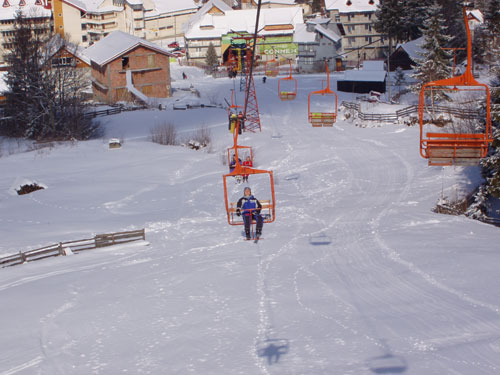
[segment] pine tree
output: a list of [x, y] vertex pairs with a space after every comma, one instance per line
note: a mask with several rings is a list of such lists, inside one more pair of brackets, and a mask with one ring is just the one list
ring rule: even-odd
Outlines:
[[375, 26], [376, 31], [380, 33], [391, 37], [397, 42], [403, 42], [416, 39], [422, 35], [420, 28], [427, 16], [426, 8], [430, 4], [430, 0], [382, 0], [377, 7]]
[[492, 81], [490, 86], [494, 87], [491, 94], [491, 116], [494, 129], [493, 139], [489, 154], [481, 163], [483, 176], [486, 180], [486, 193], [490, 196], [500, 199], [500, 68], [496, 72], [496, 76]]
[[485, 25], [486, 31], [486, 38], [488, 41], [489, 48], [488, 51], [488, 59], [492, 62], [497, 62], [499, 53], [498, 48], [498, 40], [500, 33], [500, 0], [489, 0], [485, 11], [484, 18]]
[[35, 139], [88, 139], [98, 128], [98, 124], [93, 124], [91, 120], [84, 119], [82, 115], [85, 111], [83, 90], [87, 85], [88, 81], [83, 80], [83, 72], [72, 66], [51, 66], [51, 54], [52, 46], [48, 42], [48, 38], [43, 38], [43, 25], [34, 23], [18, 12], [15, 22], [15, 32], [11, 42], [13, 46], [7, 57], [9, 67], [6, 82], [10, 89], [6, 92], [5, 116], [9, 119], [2, 130], [5, 135]]
[[36, 26], [20, 12], [18, 12], [15, 19], [14, 26], [15, 31], [11, 41], [12, 48], [7, 55], [7, 61], [9, 69], [6, 75], [6, 82], [10, 89], [6, 94], [6, 101], [5, 114], [8, 119], [5, 134], [14, 137], [31, 137], [36, 135], [41, 127], [42, 119], [38, 115], [42, 110], [38, 100], [39, 98], [39, 92], [38, 88], [43, 84], [43, 74], [41, 64], [40, 66], [42, 46], [44, 42], [41, 37], [42, 33], [38, 31]]
[[[429, 15], [423, 26], [423, 32], [424, 40], [420, 47], [424, 50], [420, 53], [421, 58], [417, 59], [413, 77], [419, 82], [411, 87], [414, 92], [419, 92], [422, 86], [429, 82], [446, 78], [451, 77], [451, 58], [449, 52], [442, 49], [451, 38], [446, 33], [443, 19], [440, 17], [443, 13], [442, 7], [436, 2], [429, 7]], [[432, 99], [437, 100], [443, 99], [442, 95], [434, 95]]]
[[401, 93], [401, 86], [403, 86], [404, 85], [406, 81], [404, 72], [402, 68], [398, 66], [396, 69], [395, 80], [395, 85], [398, 86], [399, 90], [399, 93]]
[[210, 43], [207, 50], [205, 61], [207, 65], [211, 68], [212, 68], [218, 64], [218, 59], [216, 51], [214, 46], [211, 41]]

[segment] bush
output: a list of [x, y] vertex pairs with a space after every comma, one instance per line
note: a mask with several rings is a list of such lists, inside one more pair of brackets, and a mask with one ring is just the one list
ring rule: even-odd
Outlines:
[[154, 126], [151, 130], [151, 138], [152, 142], [157, 143], [163, 145], [177, 145], [177, 134], [176, 129], [174, 124], [170, 123], [160, 123]]

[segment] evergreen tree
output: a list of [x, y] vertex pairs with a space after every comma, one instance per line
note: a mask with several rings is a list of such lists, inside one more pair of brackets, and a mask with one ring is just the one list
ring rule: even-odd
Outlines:
[[375, 26], [376, 31], [380, 33], [391, 37], [397, 42], [403, 42], [416, 39], [422, 35], [420, 28], [427, 17], [427, 7], [430, 3], [430, 0], [381, 0], [377, 8]]
[[216, 51], [214, 46], [211, 41], [210, 43], [207, 50], [205, 61], [207, 65], [211, 68], [212, 68], [218, 64], [218, 59]]
[[395, 80], [395, 85], [398, 86], [399, 90], [399, 93], [401, 93], [401, 86], [403, 86], [406, 82], [405, 76], [404, 72], [402, 68], [398, 66], [396, 69]]
[[[412, 86], [413, 91], [419, 92], [422, 86], [429, 82], [446, 78], [451, 77], [451, 61], [450, 54], [443, 48], [451, 38], [446, 33], [444, 22], [441, 16], [443, 13], [442, 7], [436, 2], [429, 7], [429, 15], [423, 26], [423, 32], [424, 40], [420, 47], [424, 50], [420, 53], [421, 58], [417, 59], [413, 77], [419, 82]], [[438, 94], [431, 99], [438, 100], [444, 98]]]
[[494, 131], [493, 136], [494, 140], [490, 148], [489, 156], [482, 160], [482, 173], [486, 180], [486, 193], [490, 196], [500, 199], [500, 68], [496, 72], [496, 76], [492, 81], [490, 86], [494, 87], [491, 94], [491, 114]]
[[98, 126], [93, 124], [91, 120], [83, 119], [82, 115], [85, 111], [83, 91], [89, 80], [84, 80], [82, 71], [72, 66], [52, 66], [51, 61], [53, 45], [49, 44], [47, 38], [42, 38], [44, 25], [38, 24], [18, 13], [15, 20], [15, 32], [11, 42], [13, 46], [7, 57], [9, 68], [6, 79], [9, 90], [6, 95], [5, 115], [8, 123], [2, 129], [5, 135], [35, 139], [85, 139], [92, 135], [97, 130]]
[[322, 4], [322, 0], [312, 0], [312, 11], [313, 13], [317, 13], [321, 12]]
[[9, 69], [6, 75], [6, 82], [10, 89], [6, 94], [6, 101], [5, 114], [8, 119], [6, 128], [4, 130], [6, 135], [16, 137], [31, 137], [36, 135], [41, 127], [42, 118], [38, 115], [43, 110], [38, 99], [40, 93], [38, 89], [43, 83], [43, 72], [40, 64], [42, 47], [44, 42], [41, 37], [42, 33], [35, 24], [18, 12], [14, 24], [14, 35], [10, 41], [12, 48], [6, 57]]
[[484, 18], [485, 25], [486, 31], [486, 38], [488, 41], [489, 46], [488, 51], [488, 59], [492, 62], [497, 62], [499, 53], [498, 48], [498, 40], [500, 33], [500, 0], [489, 0], [485, 11]]
[[[467, 46], [467, 37], [463, 13], [463, 4], [461, 1], [451, 0], [439, 0], [442, 10], [441, 15], [444, 21], [445, 30], [445, 34], [451, 36], [450, 40], [443, 47], [448, 47], [463, 48]], [[459, 60], [466, 57], [466, 50], [456, 50], [456, 56]]]

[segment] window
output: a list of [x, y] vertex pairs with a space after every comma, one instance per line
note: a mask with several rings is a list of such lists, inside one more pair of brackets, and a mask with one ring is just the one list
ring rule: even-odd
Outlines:
[[122, 59], [122, 69], [126, 69], [129, 68], [129, 57], [127, 56], [123, 56]]
[[84, 35], [82, 37], [82, 42], [87, 42], [87, 37], [88, 36]]
[[366, 42], [371, 43], [372, 41], [372, 40], [371, 36], [366, 36], [365, 39]]
[[147, 56], [148, 60], [148, 67], [151, 68], [155, 67], [155, 55], [153, 54], [151, 54]]

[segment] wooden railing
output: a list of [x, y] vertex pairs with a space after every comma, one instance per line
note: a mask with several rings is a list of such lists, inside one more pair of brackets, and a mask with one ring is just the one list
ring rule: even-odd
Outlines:
[[[359, 103], [342, 101], [341, 105], [349, 109], [356, 111], [358, 115], [358, 118], [364, 121], [378, 121], [397, 122], [400, 118], [405, 117], [418, 112], [418, 106], [414, 105], [398, 110], [394, 114], [388, 113], [379, 114], [369, 113], [365, 113], [361, 111], [361, 107]], [[481, 115], [479, 111], [465, 108], [456, 108], [436, 105], [432, 108], [437, 112], [449, 114], [462, 118], [467, 119], [480, 118]]]
[[146, 108], [148, 107], [143, 106], [131, 107], [121, 106], [117, 106], [119, 107], [115, 107], [107, 109], [97, 111], [87, 112], [82, 115], [82, 118], [87, 119], [92, 119], [98, 117], [111, 115], [118, 114], [125, 111], [130, 111], [141, 110]]
[[70, 250], [74, 253], [82, 251], [131, 242], [139, 240], [145, 240], [145, 229], [140, 229], [140, 230], [102, 234], [97, 234], [94, 238], [77, 240], [75, 241], [62, 242], [44, 247], [26, 251], [0, 258], [0, 267], [5, 267], [12, 266], [28, 262], [67, 254], [65, 253]]

